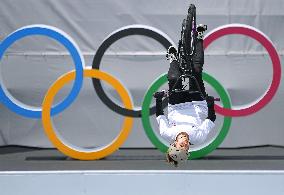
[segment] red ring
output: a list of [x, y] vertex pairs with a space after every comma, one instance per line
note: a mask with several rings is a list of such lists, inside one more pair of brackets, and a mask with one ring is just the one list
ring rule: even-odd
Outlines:
[[216, 112], [224, 116], [238, 117], [242, 116], [246, 116], [254, 113], [258, 111], [268, 104], [275, 95], [280, 84], [281, 76], [281, 65], [278, 53], [270, 40], [263, 33], [256, 29], [250, 26], [239, 24], [229, 24], [231, 25], [226, 25], [217, 29], [207, 36], [204, 40], [204, 48], [207, 48], [212, 42], [221, 37], [225, 35], [234, 34], [240, 34], [248, 36], [258, 41], [267, 51], [272, 61], [273, 69], [273, 78], [270, 87], [266, 93], [261, 100], [254, 104], [246, 108], [238, 110], [223, 108], [215, 104]]

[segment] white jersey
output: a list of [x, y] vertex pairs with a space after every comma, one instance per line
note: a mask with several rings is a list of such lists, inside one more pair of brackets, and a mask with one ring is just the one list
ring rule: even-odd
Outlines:
[[169, 104], [168, 107], [168, 119], [163, 115], [161, 115], [156, 118], [158, 123], [161, 136], [171, 143], [175, 140], [177, 135], [181, 132], [185, 132], [189, 135], [190, 143], [195, 144], [203, 143], [210, 131], [214, 128], [215, 124], [211, 120], [207, 119], [208, 111], [207, 103], [204, 99], [204, 101], [195, 101], [177, 104], [173, 105]]

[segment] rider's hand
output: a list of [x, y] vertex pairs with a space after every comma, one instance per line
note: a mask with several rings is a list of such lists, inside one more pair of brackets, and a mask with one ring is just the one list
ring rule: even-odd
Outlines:
[[208, 108], [208, 116], [207, 118], [211, 120], [213, 123], [216, 119], [216, 116], [214, 106], [214, 97], [210, 96], [207, 96], [206, 99], [207, 104]]
[[213, 122], [215, 122], [216, 118], [216, 116], [214, 108], [212, 109], [208, 109], [208, 115], [207, 119], [209, 119]]
[[212, 96], [206, 96], [206, 100], [208, 108], [210, 107], [214, 107], [214, 97]]

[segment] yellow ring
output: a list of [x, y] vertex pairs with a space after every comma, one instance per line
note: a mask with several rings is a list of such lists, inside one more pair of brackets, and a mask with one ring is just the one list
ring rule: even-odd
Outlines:
[[[52, 124], [50, 114], [52, 105], [54, 98], [60, 89], [67, 83], [75, 79], [75, 70], [67, 73], [61, 77], [51, 86], [47, 92], [43, 102], [42, 109], [42, 121], [45, 132], [49, 139], [56, 148], [60, 151], [66, 155], [76, 159], [85, 160], [93, 160], [102, 158], [109, 155], [114, 152], [124, 143], [128, 136], [131, 130], [133, 123], [133, 118], [129, 117], [125, 117], [123, 125], [121, 130], [118, 136], [109, 144], [107, 146], [89, 151], [84, 151], [80, 149], [69, 146], [67, 142], [63, 143], [63, 142], [58, 136]], [[125, 108], [129, 109], [133, 108], [131, 100], [127, 92], [123, 86], [120, 82], [110, 75], [101, 71], [92, 69], [84, 69], [84, 77], [90, 77], [104, 80], [110, 84], [116, 89], [124, 104]]]

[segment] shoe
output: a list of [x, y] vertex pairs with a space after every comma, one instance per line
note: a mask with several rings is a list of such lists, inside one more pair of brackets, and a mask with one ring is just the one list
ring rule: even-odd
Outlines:
[[197, 24], [197, 30], [196, 28], [197, 32], [203, 32], [207, 30], [207, 25], [203, 24], [199, 24], [198, 26]]
[[166, 58], [168, 60], [172, 60], [170, 61], [175, 60], [177, 59], [177, 51], [175, 47], [174, 46], [170, 46], [167, 51]]
[[203, 24], [199, 24], [199, 26], [198, 24], [196, 30], [198, 34], [197, 37], [197, 39], [203, 39], [204, 37], [205, 32], [207, 29], [207, 25]]

